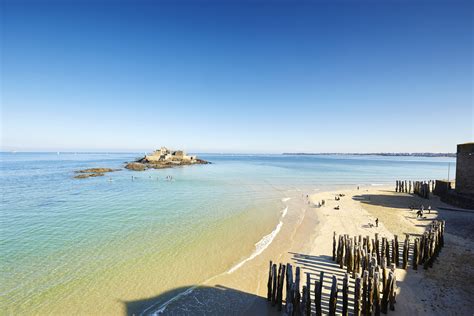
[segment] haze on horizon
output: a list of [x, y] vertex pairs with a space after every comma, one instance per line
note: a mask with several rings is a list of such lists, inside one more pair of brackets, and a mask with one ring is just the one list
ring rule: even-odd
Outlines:
[[455, 152], [456, 144], [474, 140], [472, 25], [474, 8], [472, 1], [335, 1], [236, 1], [228, 2], [206, 1], [69, 1], [6, 1], [1, 2], [1, 149], [23, 151], [149, 151], [161, 145], [197, 152], [268, 153], [295, 152]]

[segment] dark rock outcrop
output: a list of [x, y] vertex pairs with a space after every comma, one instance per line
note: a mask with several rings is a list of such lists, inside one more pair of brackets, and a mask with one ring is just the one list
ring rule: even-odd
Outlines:
[[102, 173], [118, 171], [121, 169], [103, 168], [89, 168], [91, 169], [86, 169], [75, 171], [77, 173]]
[[90, 169], [85, 169], [76, 171], [74, 172], [78, 174], [73, 178], [82, 179], [91, 177], [95, 177], [104, 176], [105, 173], [110, 172], [118, 171], [121, 169], [103, 168], [88, 168]]
[[106, 175], [103, 173], [81, 173], [77, 175], [73, 178], [82, 179], [92, 177], [97, 177]]
[[126, 164], [125, 167], [127, 169], [137, 171], [142, 171], [147, 169], [147, 167], [146, 165], [142, 163], [137, 161], [138, 162], [131, 162]]

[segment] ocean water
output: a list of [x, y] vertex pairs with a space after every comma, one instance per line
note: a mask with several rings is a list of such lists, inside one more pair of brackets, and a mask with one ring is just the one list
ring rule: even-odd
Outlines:
[[[124, 314], [131, 302], [150, 299], [149, 304], [160, 306], [153, 298], [175, 288], [195, 285], [226, 271], [231, 273], [262, 252], [279, 231], [280, 219], [285, 213], [283, 202], [289, 192], [301, 191], [302, 194], [346, 186], [393, 184], [395, 179], [410, 179], [414, 180], [448, 178], [448, 164], [453, 178], [456, 162], [451, 158], [385, 157], [371, 156], [294, 156], [272, 155], [198, 155], [213, 164], [137, 172], [124, 169], [99, 178], [73, 179], [75, 170], [94, 167], [122, 168], [125, 162], [140, 157], [137, 153], [113, 154], [78, 153], [1, 153], [0, 180], [1, 205], [0, 214], [0, 313], [11, 315], [31, 313], [36, 314]], [[167, 175], [174, 177], [172, 181], [165, 181]]]

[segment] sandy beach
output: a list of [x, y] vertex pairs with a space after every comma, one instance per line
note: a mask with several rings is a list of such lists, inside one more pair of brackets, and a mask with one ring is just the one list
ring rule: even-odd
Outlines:
[[[243, 314], [248, 315], [277, 314], [277, 309], [266, 301], [267, 290], [268, 266], [270, 260], [277, 263], [290, 263], [302, 267], [301, 284], [305, 283], [307, 272], [311, 275], [312, 285], [321, 270], [325, 272], [323, 299], [323, 312], [327, 304], [331, 275], [335, 274], [341, 279], [345, 272], [331, 260], [333, 232], [341, 234], [372, 236], [376, 233], [391, 238], [397, 234], [402, 241], [406, 233], [414, 236], [422, 233], [430, 222], [435, 219], [446, 219], [445, 245], [431, 270], [396, 269], [398, 288], [396, 310], [388, 313], [395, 315], [470, 315], [474, 307], [474, 301], [470, 293], [474, 279], [474, 269], [472, 265], [474, 254], [473, 240], [474, 234], [474, 211], [459, 211], [439, 201], [436, 196], [427, 201], [411, 194], [394, 192], [393, 186], [368, 186], [353, 189], [345, 189], [326, 192], [314, 192], [295, 191], [293, 195], [282, 200], [286, 211], [282, 214], [281, 226], [273, 241], [261, 254], [244, 262], [234, 269], [213, 278], [167, 305], [162, 311], [173, 314], [193, 311], [194, 314]], [[410, 211], [410, 205], [423, 205], [432, 207], [431, 213], [425, 212], [424, 218], [416, 219], [416, 211]], [[325, 206], [318, 208], [313, 205], [325, 199]], [[339, 201], [335, 201], [335, 195], [343, 194]], [[375, 226], [375, 218], [379, 218], [379, 226]], [[338, 210], [333, 208], [339, 206]]]

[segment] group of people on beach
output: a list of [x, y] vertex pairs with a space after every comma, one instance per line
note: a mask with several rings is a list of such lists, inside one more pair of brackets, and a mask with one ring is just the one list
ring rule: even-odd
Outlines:
[[[421, 205], [416, 214], [417, 214], [417, 218], [423, 218], [423, 212], [425, 211], [424, 206], [425, 205]], [[432, 213], [431, 212], [431, 206], [429, 205], [427, 209], [428, 210], [428, 214]], [[414, 210], [415, 209], [412, 205], [411, 208], [410, 206], [411, 210]]]

